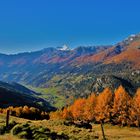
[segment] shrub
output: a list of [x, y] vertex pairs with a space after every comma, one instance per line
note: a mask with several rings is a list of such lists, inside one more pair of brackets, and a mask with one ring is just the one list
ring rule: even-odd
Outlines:
[[0, 128], [0, 135], [3, 135], [6, 131], [6, 126], [5, 125], [1, 125]]
[[10, 131], [17, 123], [16, 122], [12, 120], [12, 122], [11, 120], [8, 127]]
[[33, 126], [32, 125], [28, 123], [23, 123], [25, 124], [18, 124], [15, 126], [13, 128], [11, 132], [13, 135], [17, 135], [19, 138], [26, 139], [42, 140], [51, 139], [63, 139], [67, 138], [67, 136], [63, 134], [61, 135], [59, 135], [55, 132], [51, 132], [50, 129], [42, 127], [43, 126], [39, 127]]
[[18, 125], [14, 126], [11, 132], [13, 135], [16, 135], [22, 131], [22, 125], [20, 124], [16, 124]]
[[23, 131], [19, 133], [18, 134], [17, 136], [21, 138], [27, 139], [29, 136], [29, 135], [27, 131]]

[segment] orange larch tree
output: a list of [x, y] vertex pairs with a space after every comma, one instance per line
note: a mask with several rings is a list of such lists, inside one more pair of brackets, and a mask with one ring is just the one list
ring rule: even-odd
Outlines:
[[67, 107], [66, 109], [65, 107], [62, 113], [62, 118], [68, 120], [72, 120], [73, 118], [72, 113], [70, 107]]
[[22, 116], [22, 112], [23, 108], [21, 107], [17, 107], [13, 110], [15, 110], [16, 114], [17, 117], [21, 117]]
[[139, 88], [136, 93], [133, 99], [131, 110], [131, 116], [130, 114], [131, 119], [131, 123], [132, 121], [134, 125], [140, 127], [140, 88]]
[[82, 98], [79, 98], [79, 100], [78, 98], [70, 108], [72, 109], [70, 109], [73, 117], [75, 120], [83, 120], [84, 118], [84, 114], [83, 116], [84, 112], [84, 108], [86, 103], [86, 99]]
[[106, 122], [110, 121], [110, 113], [112, 108], [113, 94], [112, 92], [109, 88], [105, 88], [103, 92], [98, 95], [97, 100], [95, 111], [96, 119], [96, 121], [99, 121], [104, 120], [102, 121]]
[[30, 108], [29, 107], [25, 105], [23, 108], [22, 113], [26, 115], [30, 114]]
[[130, 113], [130, 111], [132, 99], [131, 97], [122, 86], [119, 86], [117, 90], [115, 92], [114, 103], [112, 113], [113, 111], [113, 123], [116, 124], [126, 125], [130, 123], [130, 117], [129, 119]]
[[84, 114], [84, 119], [88, 121], [92, 121], [95, 120], [95, 113], [96, 99], [96, 94], [94, 93], [88, 97], [86, 101], [86, 103], [84, 107], [84, 113], [83, 116]]

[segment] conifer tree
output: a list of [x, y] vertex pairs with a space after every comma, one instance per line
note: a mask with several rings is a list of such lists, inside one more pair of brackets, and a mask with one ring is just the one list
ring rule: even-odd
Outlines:
[[112, 112], [113, 110], [113, 115], [114, 121], [112, 121], [116, 124], [120, 124], [124, 126], [125, 125], [129, 123], [130, 121], [129, 115], [130, 115], [131, 99], [131, 98], [124, 88], [121, 86], [119, 86], [117, 90], [115, 92], [114, 103], [113, 108]]
[[84, 108], [86, 103], [86, 99], [80, 98], [81, 99], [77, 99], [71, 107], [72, 116], [73, 116], [75, 120], [83, 120], [84, 118], [84, 114], [83, 116], [84, 112]]
[[94, 93], [88, 97], [86, 101], [86, 103], [84, 109], [84, 119], [88, 121], [92, 121], [95, 120], [95, 113], [96, 99], [96, 94]]
[[109, 88], [105, 88], [103, 92], [98, 95], [97, 100], [95, 111], [96, 113], [96, 119], [97, 121], [104, 120], [106, 122], [108, 122], [110, 119], [110, 114], [112, 107], [113, 96], [112, 92]]

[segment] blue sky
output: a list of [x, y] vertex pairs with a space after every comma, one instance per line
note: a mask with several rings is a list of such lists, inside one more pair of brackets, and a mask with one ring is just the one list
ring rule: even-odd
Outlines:
[[75, 47], [81, 45], [88, 45], [113, 44], [127, 37], [128, 35], [140, 32], [140, 0], [1, 0], [0, 3], [0, 53], [14, 53], [26, 51], [32, 51], [37, 50], [48, 47], [56, 47], [65, 44], [69, 45], [71, 47]]

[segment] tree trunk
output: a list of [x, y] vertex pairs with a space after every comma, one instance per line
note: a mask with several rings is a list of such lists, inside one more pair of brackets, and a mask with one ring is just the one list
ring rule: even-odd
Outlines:
[[103, 126], [103, 122], [101, 121], [100, 121], [101, 125], [102, 135], [103, 136], [103, 140], [106, 140], [104, 130]]
[[8, 128], [9, 124], [9, 120], [10, 110], [7, 110], [6, 119], [6, 128]]

